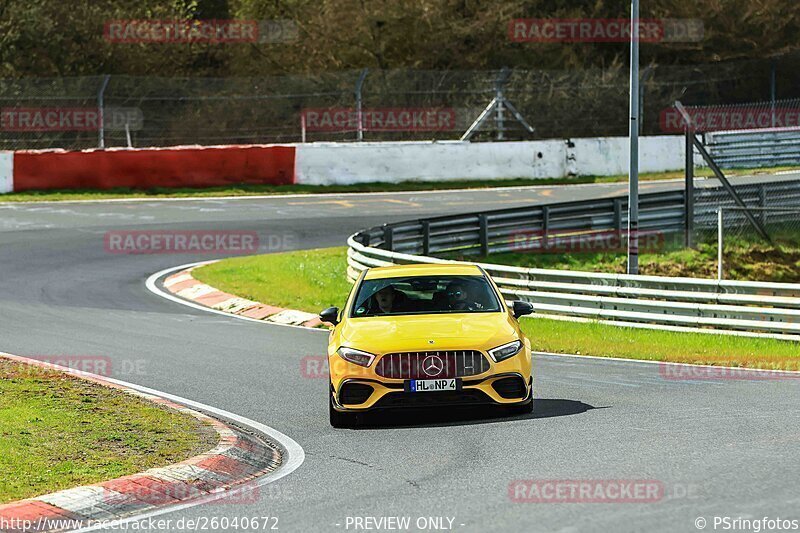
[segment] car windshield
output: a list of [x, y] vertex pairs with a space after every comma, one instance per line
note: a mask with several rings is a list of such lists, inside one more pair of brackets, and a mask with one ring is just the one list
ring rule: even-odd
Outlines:
[[409, 276], [393, 278], [369, 279], [362, 282], [355, 299], [351, 314], [352, 317], [363, 317], [393, 315], [494, 312], [500, 311], [500, 302], [489, 282], [482, 276]]

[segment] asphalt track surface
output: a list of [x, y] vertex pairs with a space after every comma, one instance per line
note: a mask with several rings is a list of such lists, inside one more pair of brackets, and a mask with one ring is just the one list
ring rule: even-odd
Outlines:
[[[326, 381], [301, 375], [301, 358], [325, 353], [325, 332], [249, 322], [193, 310], [147, 292], [143, 281], [152, 273], [175, 265], [213, 258], [207, 255], [124, 255], [105, 252], [102, 237], [110, 230], [258, 230], [267, 251], [341, 245], [349, 234], [365, 226], [420, 216], [572, 199], [611, 196], [625, 191], [620, 184], [487, 191], [318, 196], [249, 199], [10, 204], [0, 206], [0, 350], [25, 356], [54, 355], [110, 357], [113, 377], [201, 402], [262, 422], [292, 437], [305, 449], [306, 461], [297, 471], [265, 488], [256, 503], [214, 503], [167, 514], [174, 532], [180, 518], [277, 516], [280, 531], [353, 531], [347, 517], [410, 517], [412, 527], [420, 517], [450, 517], [456, 531], [696, 531], [695, 518], [704, 517], [713, 531], [713, 516], [800, 519], [800, 424], [800, 380], [667, 380], [654, 364], [542, 355], [535, 362], [537, 404], [532, 416], [494, 419], [479, 411], [397, 417], [360, 430], [334, 430], [328, 425]], [[655, 480], [664, 485], [663, 497], [653, 503], [514, 503], [508, 496], [510, 482], [527, 479]], [[642, 191], [681, 187], [674, 183], [642, 183]]]

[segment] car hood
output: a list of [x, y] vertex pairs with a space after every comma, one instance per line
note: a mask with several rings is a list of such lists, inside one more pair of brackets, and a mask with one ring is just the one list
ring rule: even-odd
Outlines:
[[435, 315], [411, 315], [384, 317], [350, 318], [343, 325], [341, 336], [343, 343], [348, 346], [380, 354], [398, 351], [419, 351], [471, 349], [488, 350], [517, 338], [516, 329], [509, 313], [458, 313]]

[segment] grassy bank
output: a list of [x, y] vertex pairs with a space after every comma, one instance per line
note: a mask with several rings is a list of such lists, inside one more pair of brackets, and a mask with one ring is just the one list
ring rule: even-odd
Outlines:
[[[627, 180], [627, 175], [615, 175], [613, 176], [583, 176], [549, 179], [529, 179], [525, 178], [494, 180], [458, 180], [443, 182], [408, 181], [399, 183], [375, 182], [350, 185], [317, 186], [313, 185], [236, 185], [198, 189], [183, 188], [177, 189], [159, 188], [148, 190], [121, 189], [103, 190], [66, 190], [34, 191], [0, 194], [0, 202], [19, 202], [154, 198], [162, 198], [269, 195], [300, 194], [413, 191], [514, 187], [538, 185], [549, 186], [553, 185], [622, 182]], [[683, 179], [683, 171], [672, 172], [646, 173], [640, 175], [641, 180]], [[770, 173], [799, 167], [777, 167], [766, 169], [743, 169], [729, 172], [728, 176]], [[698, 177], [711, 177], [712, 173], [706, 168], [697, 168], [694, 174]]]
[[216, 442], [216, 433], [192, 417], [157, 406], [143, 399], [56, 372], [37, 368], [0, 358], [0, 487], [0, 503], [7, 502], [136, 473], [151, 468], [172, 464], [212, 448]]
[[[772, 245], [760, 241], [748, 240], [726, 241], [724, 251], [725, 279], [795, 283], [800, 282], [800, 242], [777, 241]], [[503, 253], [480, 257], [458, 257], [454, 258], [488, 263], [540, 268], [615, 273], [626, 273], [626, 255], [624, 251], [614, 252], [545, 254], [541, 253]], [[717, 243], [698, 243], [695, 248], [664, 249], [658, 252], [640, 254], [639, 263], [640, 274], [645, 275], [704, 278], [717, 278]]]
[[[523, 328], [531, 337], [536, 350], [587, 355], [620, 357], [648, 360], [785, 369], [800, 369], [800, 345], [791, 342], [697, 333], [681, 333], [612, 326], [592, 322], [586, 323], [526, 317], [522, 322]], [[262, 302], [312, 312], [316, 312], [331, 305], [342, 306], [351, 287], [345, 279], [345, 247], [229, 259], [194, 270], [195, 277], [219, 289]]]

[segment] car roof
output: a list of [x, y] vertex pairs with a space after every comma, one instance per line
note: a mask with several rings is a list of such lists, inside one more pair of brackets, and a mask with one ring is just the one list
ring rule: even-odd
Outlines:
[[444, 263], [440, 264], [427, 264], [397, 265], [373, 268], [369, 269], [364, 278], [368, 280], [412, 276], [435, 276], [440, 275], [482, 276], [483, 272], [478, 266], [464, 263]]

